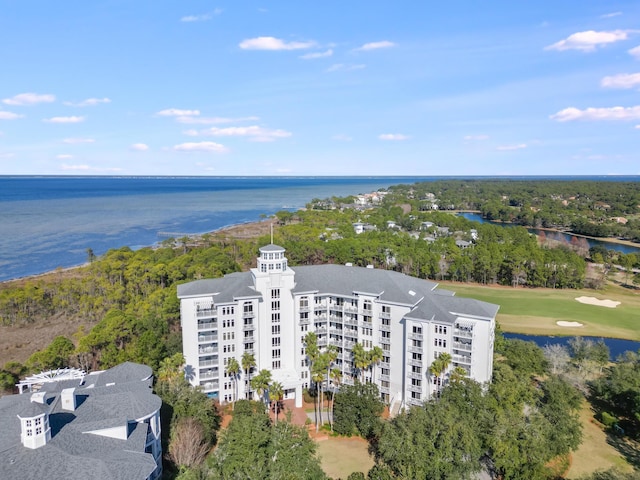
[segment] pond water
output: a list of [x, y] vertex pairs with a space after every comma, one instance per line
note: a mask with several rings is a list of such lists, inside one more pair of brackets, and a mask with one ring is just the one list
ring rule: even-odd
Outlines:
[[[595, 337], [583, 336], [582, 339], [589, 340], [596, 342], [602, 339], [608, 347], [610, 351], [610, 357], [613, 361], [620, 355], [626, 351], [640, 351], [640, 342], [636, 341], [610, 338]], [[576, 336], [545, 336], [529, 335], [510, 333], [504, 333], [504, 337], [510, 339], [519, 339], [527, 341], [534, 341], [538, 346], [542, 347], [553, 344], [560, 344], [567, 347], [569, 341]]]
[[[633, 246], [623, 245], [611, 242], [586, 238], [586, 240], [590, 248], [596, 246], [601, 246], [609, 250], [612, 250], [624, 253], [631, 253], [640, 254], [640, 246], [637, 247]], [[543, 230], [536, 228], [527, 228], [528, 231], [537, 235], [543, 232], [546, 236], [548, 238], [555, 240], [564, 241], [570, 243], [573, 238], [583, 239], [584, 237], [577, 236], [569, 233], [558, 232]], [[482, 217], [479, 213], [467, 212], [463, 212], [458, 215], [475, 222], [482, 223], [489, 223], [504, 227], [513, 227], [519, 225], [508, 223], [490, 221]]]

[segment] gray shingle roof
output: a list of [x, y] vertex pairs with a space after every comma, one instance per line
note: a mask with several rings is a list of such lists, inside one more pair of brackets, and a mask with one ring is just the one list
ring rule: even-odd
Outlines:
[[232, 302], [235, 298], [254, 297], [261, 297], [261, 295], [254, 290], [252, 275], [250, 272], [236, 272], [221, 278], [200, 280], [178, 285], [178, 298], [194, 296], [214, 295], [214, 302], [221, 303]]
[[[161, 399], [151, 392], [151, 380], [142, 381], [152, 373], [149, 367], [128, 362], [115, 368], [93, 375], [87, 375], [83, 386], [78, 386], [76, 381], [77, 408], [73, 411], [62, 410], [59, 386], [53, 383], [43, 385], [42, 390], [54, 397], [49, 407], [51, 411], [49, 418], [52, 436], [47, 444], [37, 449], [30, 449], [23, 446], [20, 439], [20, 422], [15, 413], [29, 409], [42, 409], [43, 405], [31, 403], [29, 393], [0, 397], [0, 478], [48, 478], [118, 480], [147, 478], [156, 467], [153, 457], [144, 452], [148, 425], [131, 421], [151, 415], [161, 407]], [[85, 432], [116, 427], [123, 427], [129, 431], [126, 441]]]

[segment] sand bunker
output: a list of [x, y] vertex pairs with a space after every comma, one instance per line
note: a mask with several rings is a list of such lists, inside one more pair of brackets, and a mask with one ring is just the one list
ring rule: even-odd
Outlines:
[[608, 308], [615, 308], [622, 302], [609, 300], [608, 299], [600, 300], [594, 297], [588, 297], [582, 296], [575, 299], [579, 302], [585, 304], [607, 307]]
[[564, 327], [582, 327], [583, 325], [582, 323], [573, 321], [558, 321], [555, 323], [559, 326]]

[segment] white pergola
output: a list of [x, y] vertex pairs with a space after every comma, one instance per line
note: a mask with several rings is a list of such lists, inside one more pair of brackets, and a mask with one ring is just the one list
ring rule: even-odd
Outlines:
[[65, 380], [81, 380], [85, 377], [86, 372], [82, 370], [74, 368], [63, 368], [61, 369], [57, 369], [45, 371], [29, 376], [22, 380], [17, 385], [20, 394], [24, 393], [25, 389], [30, 392], [34, 391], [38, 391], [43, 384]]

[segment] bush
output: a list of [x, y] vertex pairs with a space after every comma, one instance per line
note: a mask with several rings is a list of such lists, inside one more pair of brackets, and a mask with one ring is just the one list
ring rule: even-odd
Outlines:
[[312, 403], [314, 402], [314, 398], [311, 394], [308, 389], [304, 389], [303, 392], [303, 399], [305, 403]]
[[606, 427], [610, 428], [617, 423], [618, 419], [613, 415], [612, 415], [607, 412], [602, 412], [601, 416], [602, 422]]

